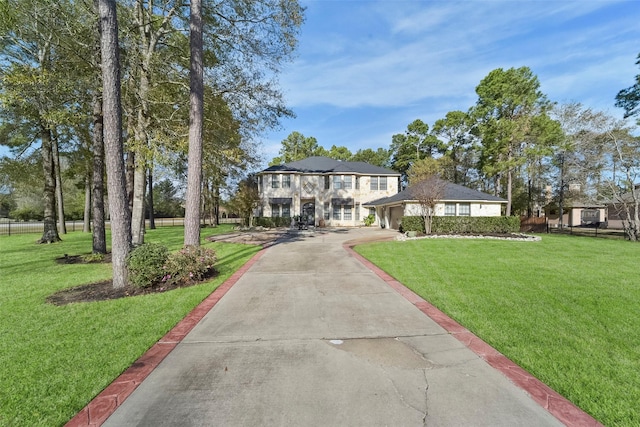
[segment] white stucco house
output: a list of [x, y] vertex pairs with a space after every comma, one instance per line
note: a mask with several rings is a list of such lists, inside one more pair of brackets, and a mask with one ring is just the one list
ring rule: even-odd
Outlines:
[[[476, 217], [483, 216], [502, 216], [503, 206], [507, 203], [505, 199], [445, 181], [440, 181], [442, 194], [435, 206], [435, 216], [472, 216]], [[364, 204], [364, 208], [375, 209], [376, 215], [380, 220], [381, 225], [398, 230], [403, 216], [421, 216], [422, 208], [416, 195], [420, 191], [419, 187], [422, 183], [410, 187], [394, 195], [374, 200]]]
[[[275, 217], [294, 217], [301, 214], [306, 217], [310, 225], [343, 226], [359, 226], [363, 224], [363, 219], [376, 210], [372, 205], [370, 209], [363, 207], [370, 202], [398, 194], [400, 174], [394, 171], [362, 162], [339, 161], [331, 158], [317, 156], [298, 161], [272, 166], [258, 173], [258, 186], [261, 202], [257, 212], [258, 216]], [[378, 218], [374, 224], [379, 224]]]

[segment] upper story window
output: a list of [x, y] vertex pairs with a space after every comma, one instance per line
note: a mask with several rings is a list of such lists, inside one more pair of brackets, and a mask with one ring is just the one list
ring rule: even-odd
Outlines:
[[378, 177], [374, 176], [371, 177], [370, 186], [370, 190], [374, 191], [378, 190], [385, 191], [387, 190], [387, 177], [385, 176]]
[[360, 177], [358, 176], [356, 176], [355, 181], [355, 189], [358, 190], [360, 189]]
[[370, 186], [370, 190], [376, 191], [377, 189], [378, 191], [378, 177], [373, 176], [371, 177]]
[[341, 189], [342, 187], [342, 183], [341, 176], [337, 175], [336, 175], [334, 176], [333, 177], [333, 188], [336, 189]]
[[343, 181], [343, 188], [346, 189], [351, 189], [352, 187], [352, 176], [350, 175], [346, 176], [344, 176]]
[[280, 176], [276, 174], [272, 174], [271, 177], [271, 188], [279, 188], [280, 186], [280, 179], [279, 181]]
[[291, 188], [291, 175], [289, 174], [284, 174], [286, 175], [282, 175], [282, 188]]
[[326, 190], [330, 189], [330, 177], [329, 175], [325, 175], [324, 178], [324, 189]]

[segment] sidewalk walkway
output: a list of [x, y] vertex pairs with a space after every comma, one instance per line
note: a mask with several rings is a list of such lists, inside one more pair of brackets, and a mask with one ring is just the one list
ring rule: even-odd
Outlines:
[[376, 239], [393, 236], [389, 231], [372, 228], [300, 232], [264, 250], [157, 345], [80, 414], [67, 425], [97, 425], [114, 426], [245, 426], [249, 425], [310, 426], [525, 426], [598, 425], [595, 421], [388, 276], [342, 245], [347, 241]]

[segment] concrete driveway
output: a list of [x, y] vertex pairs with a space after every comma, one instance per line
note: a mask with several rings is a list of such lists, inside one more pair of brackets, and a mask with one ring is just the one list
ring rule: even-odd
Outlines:
[[105, 426], [440, 426], [557, 426], [563, 424], [527, 394], [403, 297], [343, 247], [346, 240], [388, 237], [393, 232], [372, 228], [298, 232], [270, 247], [106, 421]]

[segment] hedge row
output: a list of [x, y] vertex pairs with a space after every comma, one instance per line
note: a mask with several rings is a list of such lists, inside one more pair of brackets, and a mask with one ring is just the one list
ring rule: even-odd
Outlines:
[[[520, 218], [515, 216], [503, 217], [477, 217], [455, 216], [437, 216], [433, 218], [432, 229], [432, 234], [480, 234], [497, 233], [501, 234], [510, 233], [516, 233], [520, 231]], [[424, 220], [421, 216], [405, 216], [402, 218], [401, 231], [415, 231], [421, 233], [425, 233]]]
[[292, 219], [291, 217], [254, 217], [253, 226], [260, 226], [268, 228], [284, 227], [288, 227], [291, 225]]

